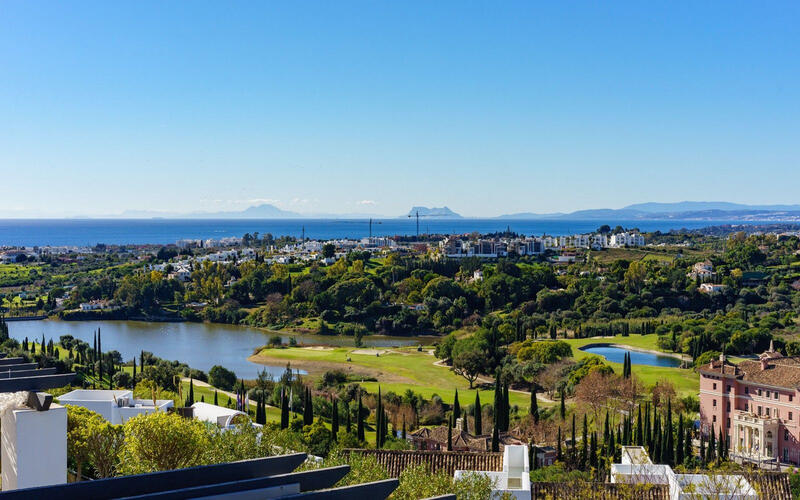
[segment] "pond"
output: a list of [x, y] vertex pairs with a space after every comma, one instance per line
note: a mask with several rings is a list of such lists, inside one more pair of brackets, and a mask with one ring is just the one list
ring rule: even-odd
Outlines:
[[681, 367], [681, 360], [676, 357], [645, 352], [641, 352], [612, 346], [599, 346], [598, 345], [581, 348], [582, 351], [593, 354], [599, 355], [612, 362], [623, 363], [625, 354], [629, 352], [632, 365], [644, 365], [662, 367]]
[[[187, 322], [178, 323], [128, 321], [73, 321], [43, 320], [8, 322], [10, 336], [20, 341], [27, 337], [32, 340], [41, 339], [42, 335], [48, 340], [52, 339], [57, 342], [60, 336], [68, 334], [92, 344], [94, 332], [100, 327], [103, 351], [118, 350], [126, 361], [138, 356], [142, 350], [149, 351], [160, 358], [179, 361], [206, 372], [214, 365], [221, 365], [235, 372], [239, 378], [254, 379], [260, 370], [265, 368], [277, 378], [285, 370], [285, 366], [266, 366], [246, 361], [255, 348], [266, 344], [274, 333], [254, 328], [231, 325]], [[363, 339], [364, 345], [372, 347], [392, 347], [430, 343], [435, 339], [428, 337], [397, 337], [369, 336]], [[299, 343], [320, 344], [339, 346], [354, 346], [352, 337], [309, 335], [288, 335], [282, 334], [283, 343], [288, 343], [290, 337], [296, 338]]]

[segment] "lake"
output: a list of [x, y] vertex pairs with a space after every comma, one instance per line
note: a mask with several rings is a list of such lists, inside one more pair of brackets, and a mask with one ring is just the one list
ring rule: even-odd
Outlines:
[[[94, 331], [101, 329], [102, 347], [104, 351], [118, 350], [126, 361], [138, 356], [142, 350], [149, 351], [160, 358], [179, 361], [206, 372], [214, 365], [221, 365], [235, 372], [239, 378], [252, 379], [256, 377], [259, 370], [265, 368], [276, 377], [283, 373], [285, 366], [264, 366], [246, 361], [255, 348], [266, 344], [274, 333], [242, 326], [204, 323], [157, 323], [134, 321], [73, 321], [44, 320], [40, 321], [16, 321], [8, 323], [11, 337], [21, 341], [26, 337], [30, 339], [53, 339], [56, 343], [60, 336], [68, 334], [92, 344]], [[363, 339], [363, 345], [377, 347], [394, 347], [433, 342], [434, 338], [368, 336]], [[296, 338], [299, 343], [354, 346], [352, 337], [308, 335], [281, 335], [284, 343], [288, 343], [290, 337]]]
[[662, 367], [681, 367], [681, 360], [675, 357], [631, 350], [617, 347], [607, 346], [593, 346], [580, 349], [588, 353], [600, 355], [609, 361], [622, 364], [624, 360], [624, 355], [629, 352], [632, 365], [644, 365]]

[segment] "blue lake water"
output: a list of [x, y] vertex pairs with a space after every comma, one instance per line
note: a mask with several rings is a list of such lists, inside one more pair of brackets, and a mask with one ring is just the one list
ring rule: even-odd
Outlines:
[[585, 352], [602, 356], [609, 361], [617, 363], [623, 363], [625, 354], [630, 352], [631, 365], [643, 365], [663, 367], [681, 367], [681, 360], [674, 357], [630, 350], [616, 347], [606, 346], [596, 346], [580, 349]]
[[[71, 246], [94, 245], [98, 243], [115, 244], [164, 244], [173, 243], [180, 239], [215, 239], [257, 232], [263, 235], [269, 233], [276, 237], [285, 235], [300, 237], [304, 228], [306, 237], [314, 239], [361, 238], [369, 236], [369, 222], [365, 219], [334, 220], [330, 219], [180, 219], [0, 219], [0, 246], [66, 245]], [[711, 225], [742, 222], [684, 220], [522, 220], [500, 219], [420, 219], [420, 233], [459, 234], [474, 232], [486, 233], [511, 230], [524, 235], [560, 235], [590, 232], [604, 224], [619, 225], [628, 228], [638, 228], [642, 231], [668, 231], [672, 229], [694, 229]], [[392, 218], [373, 221], [373, 236], [415, 235], [416, 220], [407, 218]]]
[[[214, 365], [221, 365], [235, 372], [239, 378], [254, 379], [260, 370], [265, 368], [277, 378], [285, 370], [285, 366], [265, 366], [247, 361], [255, 348], [265, 345], [274, 333], [252, 328], [230, 325], [202, 323], [168, 323], [129, 321], [73, 321], [43, 320], [39, 321], [16, 321], [8, 323], [10, 336], [20, 341], [26, 337], [31, 340], [45, 338], [57, 342], [60, 336], [68, 334], [92, 344], [94, 332], [100, 327], [103, 351], [118, 350], [126, 362], [138, 356], [142, 350], [149, 351], [163, 359], [179, 361], [206, 372]], [[364, 345], [372, 347], [391, 347], [433, 342], [433, 338], [367, 336], [363, 339]], [[293, 335], [299, 343], [355, 346], [352, 337], [308, 335]], [[281, 335], [284, 343], [288, 343], [289, 335]]]

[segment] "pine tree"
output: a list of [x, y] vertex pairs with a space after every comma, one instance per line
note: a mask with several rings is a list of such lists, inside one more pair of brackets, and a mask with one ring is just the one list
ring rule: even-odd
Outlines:
[[475, 435], [482, 435], [482, 409], [478, 390], [476, 391], [476, 395], [474, 407], [474, 417]]
[[535, 384], [532, 384], [531, 389], [531, 394], [530, 413], [533, 418], [535, 424], [539, 424], [539, 416], [538, 403], [536, 393], [536, 388]]
[[456, 388], [455, 392], [453, 408], [452, 410], [454, 419], [457, 419], [461, 417], [461, 410], [458, 397], [458, 392]]

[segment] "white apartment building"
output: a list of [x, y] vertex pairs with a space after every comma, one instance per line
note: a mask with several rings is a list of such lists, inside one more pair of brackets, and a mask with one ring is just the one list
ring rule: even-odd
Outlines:
[[173, 406], [173, 400], [157, 400], [143, 399], [134, 398], [132, 392], [128, 390], [82, 390], [78, 389], [58, 397], [59, 404], [81, 406], [99, 414], [112, 424], [122, 424], [130, 418], [140, 414], [151, 413], [157, 411], [165, 411]]

